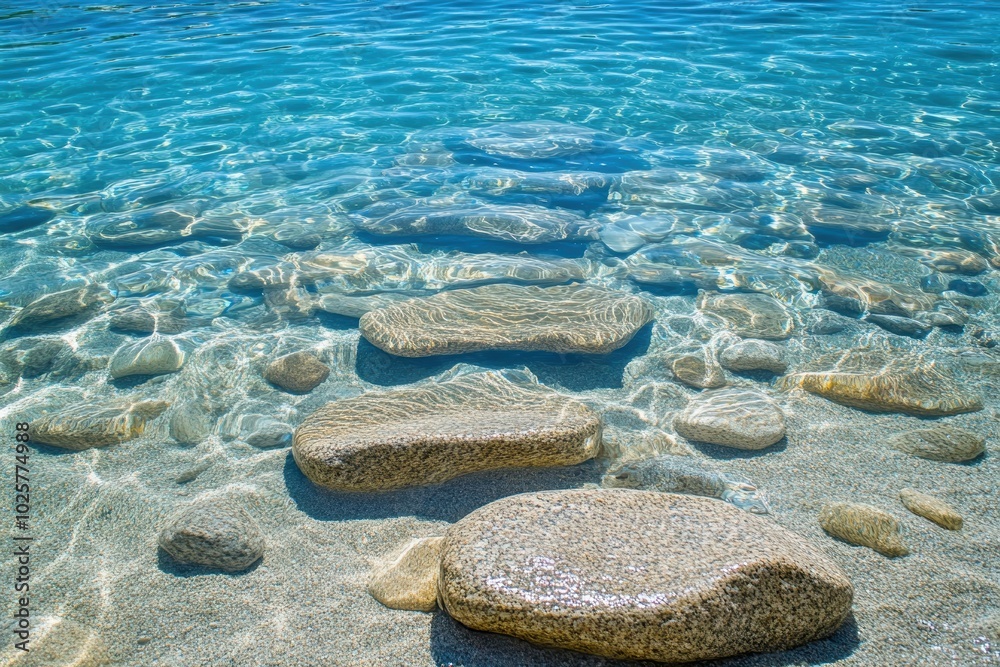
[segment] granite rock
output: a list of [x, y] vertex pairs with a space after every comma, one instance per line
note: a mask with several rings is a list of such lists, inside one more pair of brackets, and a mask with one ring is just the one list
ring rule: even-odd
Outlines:
[[362, 335], [376, 346], [392, 354], [409, 357], [464, 353], [482, 350], [509, 350], [604, 354], [624, 346], [635, 334], [653, 318], [652, 306], [644, 299], [622, 292], [584, 285], [544, 287], [496, 284], [472, 289], [451, 290], [426, 298], [419, 298], [371, 311], [361, 316], [359, 325]]
[[932, 496], [920, 492], [911, 488], [904, 488], [899, 494], [901, 502], [910, 511], [931, 521], [948, 530], [960, 530], [963, 525], [963, 520], [960, 514], [948, 504]]
[[772, 297], [762, 294], [749, 294], [745, 293], [725, 294], [704, 292], [699, 296], [698, 305], [699, 310], [715, 314], [723, 319], [728, 327], [740, 336], [774, 340], [789, 338], [795, 327], [791, 313], [778, 301]]
[[901, 538], [899, 521], [892, 515], [876, 507], [865, 504], [842, 502], [834, 502], [823, 505], [819, 517], [819, 522], [824, 531], [835, 537], [852, 544], [866, 546], [887, 556], [893, 557], [906, 555], [910, 552]]
[[728, 370], [737, 372], [752, 371], [768, 371], [779, 375], [786, 371], [787, 365], [783, 348], [770, 342], [759, 340], [744, 340], [728, 347], [719, 356], [719, 360], [722, 366]]
[[264, 378], [269, 382], [291, 393], [301, 394], [310, 392], [327, 379], [331, 370], [312, 353], [304, 351], [299, 351], [278, 358], [271, 362], [264, 371]]
[[786, 425], [783, 413], [767, 396], [756, 391], [734, 388], [703, 393], [693, 398], [686, 407], [674, 420], [674, 427], [678, 434], [690, 440], [726, 446], [746, 450], [759, 450], [774, 444], [785, 436]]
[[926, 428], [914, 429], [896, 434], [890, 438], [889, 445], [895, 449], [919, 457], [936, 461], [949, 462], [964, 462], [978, 457], [985, 449], [985, 438], [978, 434], [959, 427], [946, 424], [939, 424]]
[[178, 406], [171, 417], [168, 428], [170, 436], [180, 444], [193, 445], [198, 444], [208, 437], [213, 427], [213, 421], [210, 414], [196, 402], [188, 402]]
[[671, 362], [671, 370], [674, 378], [683, 383], [698, 389], [725, 387], [726, 381], [725, 375], [717, 362], [703, 353], [680, 356]]
[[495, 373], [479, 373], [421, 387], [370, 393], [330, 403], [309, 416], [295, 431], [292, 448], [295, 461], [304, 474], [316, 484], [341, 491], [374, 491], [441, 482], [468, 472], [518, 466], [552, 466], [577, 464], [595, 456], [600, 448], [601, 428], [600, 418], [590, 408], [537, 385], [516, 384]]
[[244, 509], [231, 500], [223, 498], [201, 498], [180, 509], [168, 519], [159, 536], [159, 544], [176, 562], [229, 571], [238, 571], [246, 569], [263, 556], [265, 543], [259, 527]]
[[129, 404], [115, 405], [103, 407], [81, 403], [57, 409], [31, 422], [31, 435], [32, 441], [76, 451], [122, 443], [139, 436], [144, 432], [147, 422], [158, 417], [170, 405], [162, 401], [142, 401]]
[[763, 518], [710, 498], [624, 489], [578, 489], [520, 494], [498, 500], [471, 513], [448, 529], [441, 558], [439, 600], [452, 617], [470, 628], [513, 635], [531, 642], [617, 658], [681, 662], [788, 648], [831, 635], [847, 616], [854, 596], [851, 584], [840, 568], [804, 539]]
[[444, 541], [444, 537], [431, 537], [411, 540], [393, 560], [375, 569], [368, 584], [368, 592], [377, 600], [389, 608], [401, 610], [420, 611], [433, 611], [437, 605], [437, 593], [439, 574], [440, 556]]
[[933, 329], [933, 325], [924, 322], [919, 320], [906, 317], [870, 313], [865, 317], [865, 321], [874, 324], [891, 333], [902, 336], [907, 336], [920, 339], [926, 337], [929, 332]]
[[125, 344], [116, 351], [109, 362], [109, 373], [113, 379], [137, 375], [157, 375], [175, 372], [181, 369], [185, 360], [185, 353], [177, 343], [171, 339], [154, 335], [132, 343]]
[[70, 317], [79, 316], [97, 309], [101, 305], [112, 302], [115, 297], [105, 286], [91, 284], [84, 287], [69, 289], [49, 294], [33, 301], [16, 313], [9, 323], [11, 328], [29, 328]]

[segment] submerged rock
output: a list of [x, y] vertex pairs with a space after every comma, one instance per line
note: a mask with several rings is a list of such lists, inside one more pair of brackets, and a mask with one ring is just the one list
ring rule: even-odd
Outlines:
[[314, 355], [306, 351], [299, 351], [278, 358], [270, 363], [264, 371], [264, 378], [269, 382], [291, 393], [308, 393], [326, 380], [330, 373], [330, 368], [324, 364]]
[[978, 457], [985, 449], [985, 438], [978, 434], [959, 427], [946, 424], [939, 424], [928, 428], [914, 429], [894, 435], [889, 441], [889, 445], [895, 449], [919, 457], [936, 461], [949, 462], [964, 462]]
[[31, 327], [70, 317], [82, 315], [114, 300], [114, 295], [104, 286], [92, 284], [84, 287], [69, 289], [49, 294], [33, 301], [19, 311], [9, 322], [11, 328], [22, 328]]
[[782, 304], [772, 297], [761, 294], [720, 294], [707, 292], [701, 294], [698, 301], [699, 310], [712, 313], [722, 318], [730, 328], [740, 335], [751, 338], [772, 339], [784, 339], [789, 337], [794, 329], [794, 321], [791, 314]]
[[671, 370], [675, 379], [692, 387], [702, 389], [723, 387], [727, 382], [721, 367], [715, 362], [714, 358], [710, 358], [704, 353], [680, 356], [671, 362]]
[[613, 488], [628, 488], [673, 493], [681, 493], [716, 498], [730, 503], [741, 509], [757, 514], [767, 514], [770, 510], [765, 493], [746, 480], [712, 470], [680, 456], [663, 456], [643, 460], [626, 462], [610, 470], [602, 479], [602, 486]]
[[210, 434], [214, 425], [210, 414], [195, 402], [189, 402], [177, 406], [169, 422], [168, 430], [171, 437], [181, 444], [192, 445], [198, 444]]
[[508, 634], [536, 643], [617, 658], [675, 662], [719, 658], [743, 653], [786, 649], [833, 634], [849, 613], [854, 590], [844, 573], [807, 541], [769, 521], [708, 498], [622, 489], [594, 489], [538, 492], [507, 497], [476, 510], [449, 528], [441, 557], [439, 599], [451, 617], [473, 629]]
[[138, 341], [124, 345], [115, 352], [109, 363], [109, 373], [113, 379], [136, 375], [156, 375], [176, 372], [183, 366], [185, 359], [185, 353], [174, 340], [155, 335]]
[[376, 346], [392, 354], [409, 357], [464, 353], [482, 350], [509, 350], [604, 354], [624, 346], [653, 316], [652, 306], [644, 299], [626, 293], [583, 285], [557, 286], [544, 288], [531, 286], [491, 285], [478, 288], [448, 291], [426, 298], [419, 298], [371, 311], [362, 316], [359, 324], [362, 335]]
[[934, 497], [910, 488], [906, 488], [900, 491], [899, 497], [903, 505], [910, 511], [931, 521], [948, 530], [960, 530], [963, 525], [963, 519], [959, 513], [946, 503]]
[[693, 398], [686, 407], [674, 420], [674, 427], [678, 434], [690, 440], [748, 450], [759, 450], [776, 443], [784, 437], [786, 428], [783, 412], [766, 396], [756, 391], [740, 389], [725, 389], [703, 393]]
[[159, 546], [178, 562], [228, 571], [245, 570], [264, 555], [264, 538], [257, 524], [242, 507], [227, 499], [210, 498], [198, 500], [182, 508], [169, 518], [159, 537]]
[[306, 419], [295, 431], [292, 448], [294, 459], [304, 474], [316, 484], [341, 491], [370, 491], [394, 489], [413, 485], [438, 483], [469, 472], [508, 467], [574, 465], [596, 456], [600, 445], [601, 423], [592, 409], [538, 385], [516, 384], [496, 374], [482, 373], [417, 388], [368, 393], [358, 397], [329, 403]]
[[865, 317], [865, 321], [870, 322], [894, 334], [916, 338], [924, 338], [933, 329], [933, 325], [912, 318], [886, 315], [870, 314]]
[[78, 403], [31, 421], [31, 435], [32, 441], [76, 451], [122, 443], [143, 434], [147, 422], [160, 416], [170, 404], [162, 401], [142, 401], [130, 404], [106, 407]]
[[737, 372], [752, 371], [768, 371], [779, 375], [786, 371], [787, 367], [783, 348], [770, 342], [759, 340], [744, 340], [728, 347], [720, 354], [719, 359], [722, 366], [728, 370]]
[[835, 537], [850, 543], [871, 548], [887, 556], [893, 557], [906, 555], [910, 552], [901, 539], [899, 521], [893, 516], [876, 507], [864, 504], [841, 502], [835, 502], [824, 505], [819, 516], [819, 522], [824, 531]]
[[838, 403], [875, 412], [898, 412], [928, 417], [950, 415], [981, 410], [984, 406], [981, 399], [957, 384], [930, 364], [922, 368], [908, 368], [900, 371], [885, 370], [877, 374], [846, 372], [821, 372], [801, 373], [789, 377], [788, 383]]
[[411, 540], [396, 558], [375, 570], [368, 584], [367, 591], [377, 600], [386, 606], [393, 609], [416, 611], [433, 611], [437, 605], [437, 592], [439, 576], [440, 556], [444, 541], [444, 537], [431, 537]]
[[28, 205], [23, 205], [0, 212], [0, 233], [5, 234], [22, 231], [45, 224], [55, 217], [55, 212], [46, 208]]

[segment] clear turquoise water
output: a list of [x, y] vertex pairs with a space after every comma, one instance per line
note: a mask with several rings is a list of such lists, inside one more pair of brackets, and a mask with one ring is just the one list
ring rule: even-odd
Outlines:
[[[91, 283], [106, 285], [117, 298], [88, 319], [2, 334], [2, 416], [8, 421], [50, 404], [135, 398], [169, 400], [175, 408], [141, 439], [145, 449], [64, 454], [39, 449], [40, 529], [50, 533], [47, 613], [97, 627], [117, 664], [301, 664], [351, 655], [360, 664], [574, 664], [575, 659], [512, 644], [486, 645], [453, 629], [364, 607], [358, 616], [323, 616], [323, 597], [268, 578], [298, 568], [315, 550], [303, 541], [250, 585], [213, 579], [214, 612], [233, 615], [232, 633], [215, 633], [181, 611], [186, 582], [152, 560], [132, 569], [135, 552], [155, 558], [154, 524], [185, 496], [244, 483], [269, 513], [270, 540], [293, 539], [285, 530], [314, 531], [357, 547], [335, 579], [359, 597], [369, 563], [401, 540], [474, 508], [454, 489], [394, 498], [371, 514], [333, 511], [288, 468], [287, 449], [257, 451], [244, 439], [267, 418], [293, 427], [327, 400], [437, 376], [464, 361], [493, 368], [528, 367], [540, 380], [599, 407], [618, 443], [669, 430], [657, 410], [676, 411], [692, 393], [657, 371], [625, 371], [638, 358], [699, 347], [715, 332], [693, 310], [698, 289], [757, 291], [782, 299], [803, 321], [829, 303], [819, 277], [832, 270], [861, 285], [886, 285], [958, 304], [972, 321], [913, 340], [860, 321], [838, 336], [811, 335], [804, 326], [787, 345], [795, 367], [819, 371], [853, 348], [955, 363], [960, 382], [983, 391], [987, 409], [961, 424], [995, 436], [997, 311], [995, 266], [1000, 266], [1000, 2], [833, 1], [515, 2], [278, 2], [135, 4], [4, 3], [0, 15], [0, 320], [48, 293]], [[561, 283], [575, 279], [644, 294], [656, 304], [657, 322], [626, 349], [603, 360], [491, 354], [424, 362], [392, 359], [359, 340], [355, 310], [337, 299], [388, 294], [413, 296], [492, 282]], [[852, 637], [820, 657], [852, 664], [890, 664], [877, 646], [896, 640], [904, 664], [988, 664], [998, 656], [981, 621], [1000, 610], [996, 565], [986, 556], [1000, 538], [974, 521], [966, 543], [920, 543], [938, 560], [886, 575], [874, 560], [852, 574], [880, 582], [856, 607], [863, 648]], [[731, 463], [771, 488], [777, 515], [821, 542], [812, 511], [823, 493], [850, 493], [874, 503], [894, 480], [931, 485], [987, 523], [996, 518], [994, 462], [953, 469], [879, 466], [878, 433], [913, 426], [914, 418], [872, 416], [811, 398], [799, 407], [800, 439], [775, 456]], [[175, 338], [189, 357], [181, 373], [124, 381], [108, 379], [106, 359], [139, 334], [108, 328], [115, 313], [135, 308], [186, 315], [190, 323]], [[261, 365], [278, 354], [320, 348], [335, 372], [324, 386], [305, 398], [277, 392], [259, 381]], [[929, 582], [936, 572], [963, 591], [968, 606], [941, 610], [931, 602], [886, 613], [906, 577]], [[281, 621], [300, 652], [290, 656], [255, 633], [258, 584], [280, 601], [259, 607], [265, 616], [299, 605], [307, 611]], [[839, 432], [869, 468], [810, 469], [807, 447]], [[178, 446], [166, 425], [177, 411], [210, 403], [211, 427], [194, 447]], [[415, 218], [457, 213], [481, 216], [491, 234], [420, 233]], [[147, 605], [129, 605], [149, 578], [175, 621], [150, 625]], [[28, 373], [21, 370], [26, 351], [53, 339], [72, 348]], [[207, 460], [214, 470], [185, 487], [173, 483], [177, 473]], [[113, 529], [94, 518], [108, 496], [123, 508]], [[522, 233], [524, 220], [561, 233], [530, 244]], [[314, 654], [308, 636], [314, 622], [337, 640]], [[295, 275], [266, 291], [235, 277]], [[574, 486], [600, 477], [593, 470], [544, 481]], [[536, 484], [509, 478], [484, 500]], [[674, 386], [662, 407], [641, 386]], [[103, 601], [74, 591], [97, 578]], [[78, 544], [79, 534], [105, 535], [105, 544]], [[496, 267], [524, 267], [535, 261], [532, 278]], [[399, 627], [395, 640], [380, 644], [379, 632]], [[178, 639], [188, 624], [199, 626], [187, 644]], [[316, 571], [336, 571], [337, 562], [316, 561]], [[338, 526], [346, 515], [364, 527]]]

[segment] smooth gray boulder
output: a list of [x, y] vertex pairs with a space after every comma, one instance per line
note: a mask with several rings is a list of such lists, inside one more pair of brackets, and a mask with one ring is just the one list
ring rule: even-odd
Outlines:
[[724, 389], [703, 393], [693, 398], [686, 407], [674, 420], [674, 427], [678, 434], [690, 440], [748, 450], [759, 450], [774, 444], [784, 437], [786, 428], [784, 416], [781, 410], [765, 395], [755, 391], [742, 389]]
[[324, 364], [312, 353], [304, 351], [299, 351], [280, 357], [269, 364], [264, 371], [264, 378], [269, 382], [291, 393], [308, 393], [326, 380], [330, 373], [330, 368]]
[[595, 457], [600, 447], [601, 425], [597, 414], [582, 404], [538, 385], [516, 384], [495, 373], [481, 373], [416, 388], [367, 393], [358, 397], [331, 402], [311, 415], [295, 430], [292, 446], [293, 458], [304, 474], [316, 484], [340, 491], [378, 491], [441, 482], [465, 473], [498, 468], [573, 465]]
[[91, 284], [84, 287], [74, 288], [45, 295], [33, 301], [16, 313], [9, 323], [10, 328], [28, 328], [83, 314], [95, 310], [102, 305], [112, 301], [116, 298], [107, 288], [101, 285]]
[[753, 371], [767, 371], [777, 374], [782, 374], [788, 369], [783, 348], [767, 341], [759, 340], [744, 340], [726, 348], [719, 356], [719, 363], [728, 370], [736, 372]]
[[143, 433], [148, 422], [160, 415], [169, 407], [169, 403], [161, 401], [141, 401], [129, 403], [119, 403], [102, 406], [85, 403], [78, 403], [56, 409], [31, 422], [31, 441], [76, 451], [122, 443], [139, 436]]
[[176, 372], [184, 365], [185, 353], [177, 343], [171, 339], [154, 335], [132, 343], [125, 344], [116, 351], [109, 362], [109, 372], [112, 378], [117, 379], [124, 377], [138, 375], [156, 375]]
[[159, 546], [178, 562], [228, 571], [245, 570], [264, 555], [264, 539], [257, 524], [244, 509], [228, 498], [202, 498], [182, 508], [169, 518], [159, 537]]
[[720, 658], [750, 652], [783, 650], [830, 635], [842, 624], [851, 608], [853, 588], [843, 571], [808, 541], [768, 520], [711, 498], [625, 489], [576, 489], [519, 494], [498, 500], [471, 513], [447, 529], [441, 559], [438, 598], [452, 617], [472, 629], [512, 635], [532, 642], [615, 658], [677, 662]]
[[699, 295], [698, 304], [699, 310], [716, 315], [724, 320], [728, 328], [743, 337], [776, 340], [788, 338], [795, 328], [794, 320], [787, 308], [774, 298], [763, 294], [740, 293], [728, 294], [704, 292]]

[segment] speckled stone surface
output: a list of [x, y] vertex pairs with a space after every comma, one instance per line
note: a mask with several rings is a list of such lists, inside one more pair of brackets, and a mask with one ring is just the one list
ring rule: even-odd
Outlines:
[[267, 381], [291, 393], [308, 393], [325, 381], [330, 373], [329, 367], [324, 364], [314, 355], [305, 351], [298, 351], [278, 358], [273, 361], [265, 368], [264, 377]]
[[228, 498], [200, 498], [180, 509], [170, 517], [159, 535], [159, 546], [177, 562], [228, 571], [245, 570], [264, 555], [264, 539], [257, 524], [244, 509]]
[[704, 354], [692, 354], [675, 358], [671, 364], [671, 370], [674, 378], [683, 383], [693, 387], [701, 389], [723, 387], [726, 383], [726, 379], [721, 367], [714, 359], [707, 359]]
[[448, 529], [441, 560], [439, 598], [451, 616], [472, 629], [510, 634], [532, 642], [611, 657], [679, 662], [788, 648], [830, 635], [843, 621], [851, 608], [853, 589], [845, 574], [809, 542], [769, 521], [709, 498], [623, 489], [594, 489], [527, 493], [498, 500], [471, 513]]
[[795, 324], [791, 314], [782, 304], [772, 297], [761, 294], [723, 294], [706, 292], [699, 295], [698, 304], [699, 310], [717, 315], [723, 319], [729, 328], [739, 335], [751, 338], [772, 339], [784, 339], [789, 337], [795, 328]]
[[889, 445], [897, 450], [926, 459], [945, 462], [962, 462], [976, 458], [985, 451], [985, 438], [966, 429], [946, 424], [938, 424], [927, 428], [910, 430], [895, 434], [889, 440]]
[[908, 510], [931, 521], [948, 530], [960, 530], [964, 524], [963, 519], [957, 511], [945, 502], [939, 499], [911, 488], [901, 489], [899, 496], [902, 503]]
[[139, 436], [144, 432], [147, 421], [157, 418], [170, 404], [160, 401], [144, 401], [136, 403], [102, 407], [85, 404], [78, 404], [57, 410], [31, 422], [31, 437], [33, 441], [76, 451], [122, 443]]
[[786, 429], [784, 414], [772, 400], [760, 392], [743, 389], [724, 389], [704, 393], [691, 399], [685, 409], [674, 419], [674, 427], [678, 434], [691, 440], [748, 450], [759, 450], [774, 444], [784, 437]]
[[24, 328], [44, 324], [65, 318], [86, 313], [114, 300], [114, 296], [106, 287], [92, 284], [83, 287], [60, 291], [40, 297], [16, 313], [9, 323], [10, 327]]
[[545, 287], [496, 284], [472, 289], [451, 290], [426, 298], [419, 298], [364, 313], [359, 324], [362, 335], [374, 345], [392, 354], [411, 357], [464, 353], [482, 350], [508, 350], [603, 354], [622, 347], [653, 318], [652, 306], [644, 299], [626, 293], [585, 285]]
[[720, 364], [728, 370], [737, 372], [763, 370], [778, 374], [784, 373], [787, 368], [784, 351], [780, 346], [766, 341], [753, 339], [741, 341], [728, 347], [719, 355]]
[[430, 537], [411, 540], [395, 558], [374, 570], [368, 585], [368, 592], [381, 603], [393, 609], [416, 611], [433, 611], [437, 605], [437, 591], [439, 575], [440, 555], [444, 542], [444, 537]]
[[601, 423], [599, 417], [589, 407], [537, 385], [518, 385], [494, 373], [480, 373], [417, 388], [372, 393], [327, 404], [304, 421], [295, 431], [292, 449], [295, 460], [302, 472], [316, 484], [341, 491], [374, 491], [441, 482], [468, 472], [508, 467], [574, 465], [596, 456], [600, 446]]
[[155, 375], [176, 372], [184, 365], [185, 353], [174, 340], [155, 335], [123, 346], [116, 351], [110, 360], [108, 369], [111, 377], [116, 379], [136, 375]]
[[850, 543], [868, 547], [889, 557], [906, 556], [909, 552], [900, 534], [900, 525], [897, 518], [879, 508], [866, 504], [842, 502], [824, 504], [819, 516], [819, 522], [824, 531], [835, 537]]
[[924, 368], [908, 369], [897, 371], [888, 370], [877, 374], [846, 372], [811, 372], [788, 376], [789, 383], [833, 401], [856, 408], [877, 412], [898, 412], [926, 417], [943, 416], [981, 410], [983, 406], [982, 399], [965, 388], [959, 386], [947, 375], [930, 365]]

